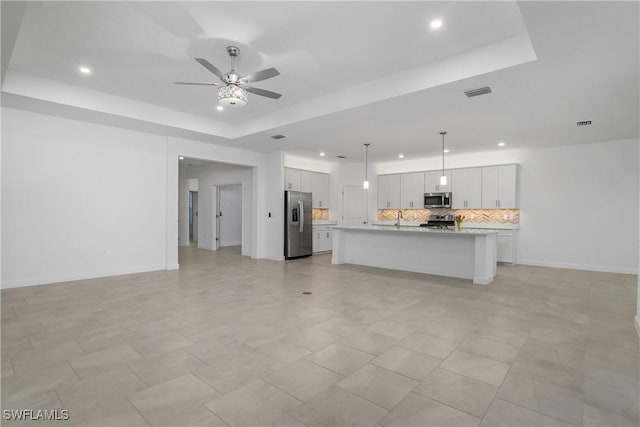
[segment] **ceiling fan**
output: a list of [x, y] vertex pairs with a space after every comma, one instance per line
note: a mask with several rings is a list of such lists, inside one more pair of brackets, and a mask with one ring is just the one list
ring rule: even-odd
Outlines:
[[247, 92], [257, 95], [275, 99], [279, 99], [282, 95], [274, 92], [249, 86], [248, 84], [253, 83], [275, 77], [281, 74], [274, 68], [269, 68], [244, 76], [240, 76], [235, 70], [235, 59], [239, 54], [239, 48], [232, 46], [227, 46], [227, 52], [231, 59], [231, 70], [224, 74], [207, 60], [202, 58], [195, 58], [196, 61], [220, 79], [221, 83], [181, 82], [174, 82], [175, 84], [184, 85], [192, 85], [219, 86], [217, 92], [219, 104], [237, 107], [243, 106], [247, 104]]

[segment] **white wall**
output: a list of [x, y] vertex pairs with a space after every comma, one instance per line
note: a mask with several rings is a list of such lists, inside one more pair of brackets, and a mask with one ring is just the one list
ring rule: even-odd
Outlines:
[[13, 287], [161, 269], [165, 268], [166, 219], [164, 215], [166, 172], [165, 166], [166, 138], [159, 136], [3, 108], [2, 147], [2, 287]]
[[[242, 184], [242, 208], [241, 229], [242, 241], [238, 235], [236, 244], [242, 244], [242, 255], [252, 256], [252, 233], [254, 228], [253, 207], [253, 168], [217, 163], [186, 168], [186, 179], [197, 179], [198, 183], [199, 207], [199, 224], [198, 247], [213, 250], [216, 245], [212, 242], [215, 211], [213, 209], [213, 187], [234, 184]], [[184, 240], [184, 236], [180, 236], [180, 240]], [[185, 230], [180, 230], [181, 235]], [[184, 216], [184, 211], [180, 216]]]
[[[494, 164], [517, 163], [521, 164], [520, 189], [520, 225], [517, 263], [611, 272], [634, 273], [638, 272], [638, 222], [634, 220], [639, 216], [638, 191], [639, 168], [638, 159], [639, 143], [637, 139], [543, 149], [501, 150], [463, 155], [448, 155], [446, 161], [446, 168], [468, 167]], [[374, 174], [393, 173], [439, 169], [441, 157], [379, 163], [373, 165]], [[370, 203], [371, 215], [375, 214], [376, 182], [371, 178]]]
[[264, 191], [260, 193], [258, 199], [263, 203], [264, 209], [260, 211], [260, 216], [265, 220], [257, 225], [264, 228], [260, 230], [265, 237], [262, 242], [263, 246], [261, 248], [265, 258], [277, 260], [284, 260], [284, 156], [282, 152], [273, 152], [264, 155], [264, 161], [265, 167], [262, 169], [264, 173], [259, 174], [258, 179], [263, 185]]
[[250, 247], [252, 257], [261, 258], [279, 253], [282, 260], [282, 223], [279, 231], [272, 228], [266, 214], [268, 210], [281, 219], [283, 208], [283, 182], [281, 153], [264, 154], [213, 144], [128, 130], [2, 107], [2, 288], [22, 286], [153, 270], [178, 268], [178, 252], [179, 230], [186, 224], [188, 231], [188, 217], [179, 217], [179, 207], [185, 204], [179, 200], [179, 155], [255, 168], [249, 193], [252, 200]]
[[[638, 333], [640, 336], [640, 250], [639, 248], [638, 269], [639, 273], [637, 283], [638, 281], [637, 292], [637, 313], [635, 317], [635, 326]], [[640, 183], [639, 181], [638, 190], [640, 193]], [[640, 235], [639, 237], [639, 247], [640, 245]], [[640, 222], [640, 213], [638, 216]], [[640, 229], [640, 224], [639, 226], [639, 231]], [[640, 194], [639, 197], [640, 199]]]

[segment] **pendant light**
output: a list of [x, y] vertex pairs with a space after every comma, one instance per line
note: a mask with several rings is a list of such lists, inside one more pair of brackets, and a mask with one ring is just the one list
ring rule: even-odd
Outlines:
[[364, 144], [365, 148], [365, 179], [363, 185], [363, 189], [368, 189], [369, 187], [368, 174], [368, 151], [370, 144], [371, 143], [366, 143]]
[[444, 140], [445, 136], [448, 133], [445, 131], [439, 132], [441, 136], [442, 134], [442, 174], [440, 178], [440, 185], [447, 185], [447, 177], [445, 174], [444, 162], [445, 150]]

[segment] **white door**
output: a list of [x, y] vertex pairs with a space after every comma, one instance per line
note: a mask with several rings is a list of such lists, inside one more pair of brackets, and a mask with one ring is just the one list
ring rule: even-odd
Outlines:
[[242, 184], [226, 185], [218, 186], [219, 201], [218, 204], [219, 208], [218, 212], [219, 218], [219, 230], [218, 237], [219, 247], [234, 246], [239, 246], [242, 242]]
[[342, 225], [353, 226], [357, 225], [361, 226], [367, 224], [367, 215], [366, 190], [359, 186], [344, 186], [342, 194]]

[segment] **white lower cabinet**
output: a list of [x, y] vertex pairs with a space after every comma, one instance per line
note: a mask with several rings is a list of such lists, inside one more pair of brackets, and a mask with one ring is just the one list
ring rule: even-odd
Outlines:
[[[498, 234], [496, 240], [496, 253], [498, 262], [516, 265], [517, 257], [517, 242], [518, 230], [493, 229], [499, 233]], [[470, 226], [466, 228], [475, 228]]]
[[328, 252], [332, 251], [332, 229], [329, 227], [314, 227], [313, 232], [313, 247], [312, 249], [313, 253]]

